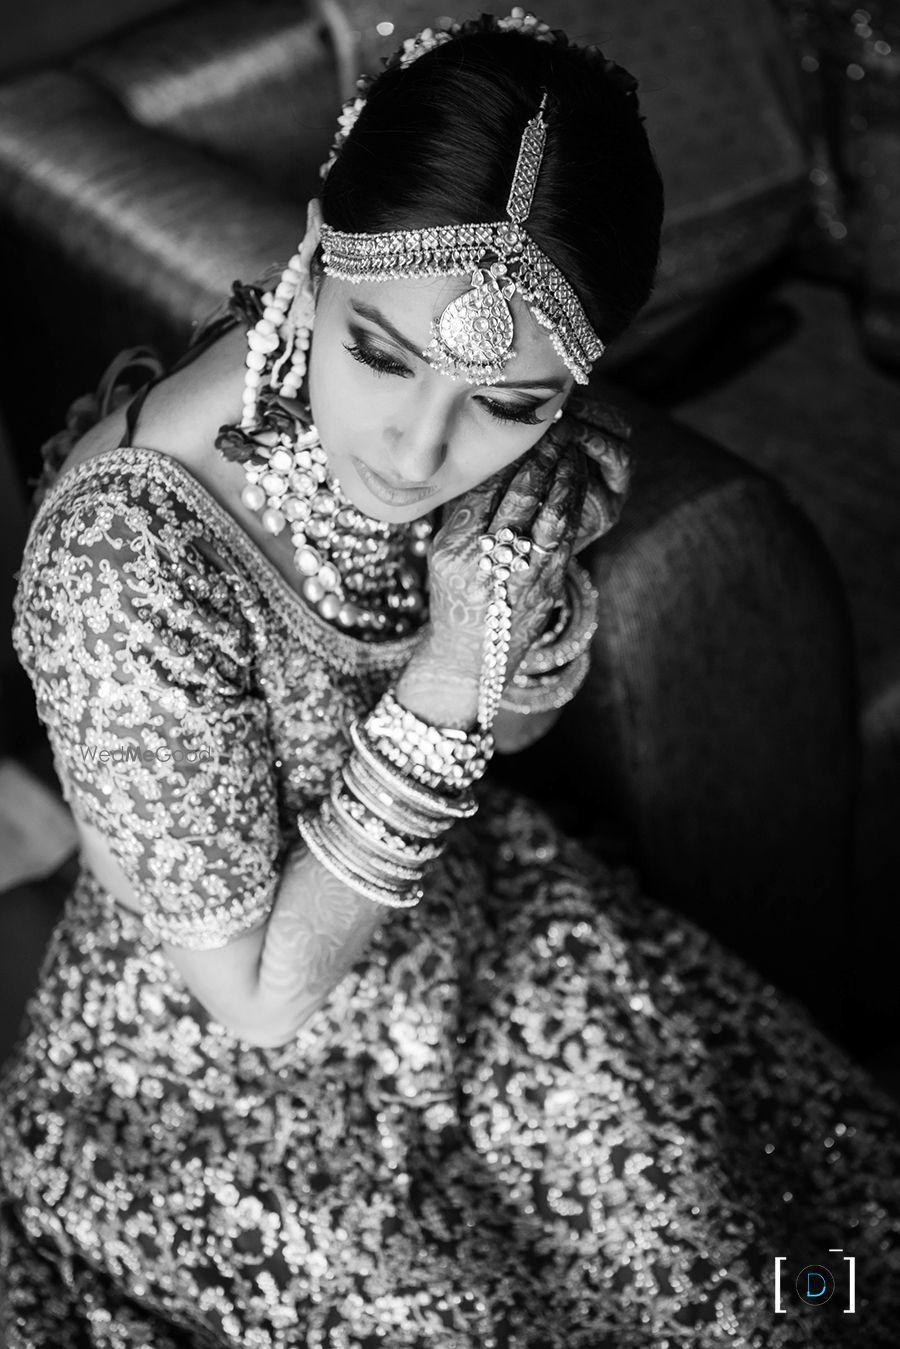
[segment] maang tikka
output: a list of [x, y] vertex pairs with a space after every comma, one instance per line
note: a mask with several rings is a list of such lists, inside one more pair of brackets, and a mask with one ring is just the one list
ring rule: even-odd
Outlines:
[[544, 116], [548, 96], [544, 90], [539, 109], [524, 128], [504, 221], [440, 226], [371, 234], [342, 232], [324, 224], [320, 232], [324, 273], [351, 282], [418, 277], [471, 275], [472, 287], [450, 302], [432, 325], [432, 340], [422, 355], [435, 369], [474, 384], [502, 382], [505, 365], [513, 358], [514, 322], [508, 300], [518, 292], [537, 321], [547, 329], [553, 345], [577, 382], [587, 384], [592, 364], [602, 355], [605, 346], [591, 327], [577, 294], [556, 266], [529, 236], [525, 227], [530, 212], [548, 134]]
[[[502, 367], [516, 355], [513, 350], [514, 324], [508, 301], [517, 288], [510, 272], [524, 241], [514, 228], [498, 236], [498, 247], [505, 249], [493, 263], [472, 273], [472, 288], [450, 302], [432, 326], [432, 340], [424, 355], [436, 369], [476, 383], [502, 380]], [[545, 91], [538, 112], [526, 125], [521, 142], [517, 164], [506, 210], [512, 226], [523, 226], [530, 211], [546, 139], [546, 128], [543, 117], [547, 96]]]

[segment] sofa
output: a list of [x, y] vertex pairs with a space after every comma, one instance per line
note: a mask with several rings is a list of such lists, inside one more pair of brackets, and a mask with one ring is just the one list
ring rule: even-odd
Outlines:
[[[892, 339], [899, 280], [872, 259], [891, 256], [884, 202], [840, 138], [848, 111], [810, 52], [839, 51], [846, 34], [812, 23], [813, 6], [752, 0], [684, 0], [644, 5], [554, 0], [541, 13], [579, 40], [596, 42], [640, 78], [642, 107], [666, 182], [668, 209], [659, 279], [651, 304], [598, 368], [591, 392], [629, 417], [636, 474], [621, 522], [588, 555], [602, 598], [591, 679], [545, 742], [492, 767], [534, 794], [608, 858], [636, 867], [649, 894], [710, 930], [811, 1011], [829, 1032], [866, 1058], [899, 1039], [897, 949], [884, 939], [898, 893], [900, 782], [900, 633], [897, 622], [900, 389]], [[213, 0], [160, 6], [158, 0], [124, 26], [93, 24], [91, 39], [7, 73], [0, 84], [0, 217], [11, 342], [0, 370], [0, 397], [21, 491], [27, 496], [41, 472], [39, 449], [120, 348], [143, 342], [171, 360], [237, 277], [250, 278], [293, 252], [343, 98], [399, 37], [438, 17], [418, 0], [395, 0], [388, 18], [367, 0]], [[28, 691], [9, 673], [6, 718], [29, 727]], [[889, 166], [898, 124], [885, 115], [878, 166]], [[874, 209], [883, 249], [854, 242], [871, 227]]]

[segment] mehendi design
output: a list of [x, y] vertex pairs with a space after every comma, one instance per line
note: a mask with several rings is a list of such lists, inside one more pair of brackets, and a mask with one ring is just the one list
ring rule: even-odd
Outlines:
[[289, 857], [282, 876], [281, 886], [267, 925], [258, 974], [259, 997], [263, 1005], [267, 1002], [292, 1024], [299, 1027], [362, 956], [376, 927], [385, 917], [375, 904], [352, 891], [310, 856], [295, 849]]

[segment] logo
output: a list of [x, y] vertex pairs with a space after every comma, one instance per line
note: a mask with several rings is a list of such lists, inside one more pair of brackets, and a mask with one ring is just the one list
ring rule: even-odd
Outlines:
[[831, 1272], [827, 1267], [819, 1265], [809, 1265], [804, 1268], [797, 1277], [795, 1284], [798, 1297], [809, 1305], [820, 1305], [829, 1300], [833, 1296], [836, 1286], [834, 1278]]
[[[824, 1264], [810, 1264], [803, 1267], [794, 1277], [794, 1292], [798, 1301], [808, 1307], [817, 1307], [829, 1302], [838, 1290], [840, 1284], [846, 1286], [842, 1293], [846, 1302], [842, 1314], [856, 1314], [856, 1257], [844, 1255], [843, 1248], [830, 1248], [829, 1254], [842, 1254], [842, 1262], [837, 1266], [838, 1274]], [[786, 1286], [790, 1286], [786, 1280], [787, 1271], [784, 1267], [787, 1261], [786, 1256], [776, 1256], [774, 1263], [774, 1309], [777, 1314], [786, 1314], [787, 1309], [784, 1304]]]

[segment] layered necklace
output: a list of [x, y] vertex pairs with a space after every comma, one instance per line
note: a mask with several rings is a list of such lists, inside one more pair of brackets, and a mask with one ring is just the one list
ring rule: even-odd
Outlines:
[[[427, 518], [400, 525], [389, 524], [362, 513], [350, 502], [330, 468], [303, 391], [283, 381], [275, 388], [271, 373], [290, 356], [290, 347], [278, 337], [276, 295], [235, 283], [230, 312], [256, 325], [251, 332], [251, 356], [259, 350], [252, 340], [262, 324], [274, 331], [264, 332], [266, 349], [247, 367], [260, 377], [249, 385], [255, 392], [252, 418], [246, 416], [241, 426], [222, 426], [215, 443], [227, 459], [242, 462], [246, 479], [241, 496], [242, 504], [260, 516], [264, 528], [275, 536], [290, 528], [294, 564], [303, 579], [300, 592], [324, 620], [364, 640], [404, 635], [421, 625], [427, 610], [423, 561], [428, 552], [433, 527]], [[300, 399], [290, 409], [279, 399], [298, 393]]]

